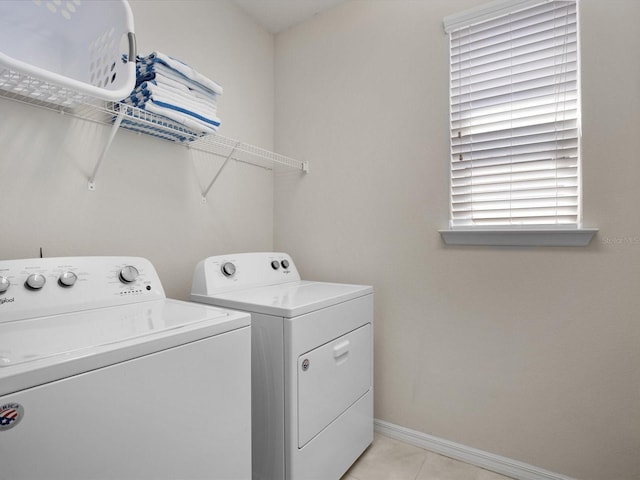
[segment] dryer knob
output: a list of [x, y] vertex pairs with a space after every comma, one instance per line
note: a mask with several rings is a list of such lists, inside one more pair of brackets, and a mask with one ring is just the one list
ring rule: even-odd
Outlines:
[[120, 280], [124, 283], [129, 283], [134, 282], [137, 278], [139, 274], [138, 270], [134, 266], [127, 265], [121, 269], [119, 276]]
[[290, 265], [289, 261], [285, 259], [284, 258], [281, 262], [281, 264], [284, 269], [288, 269]]
[[38, 290], [42, 288], [46, 282], [46, 279], [44, 275], [37, 273], [35, 273], [28, 276], [26, 280], [25, 285], [29, 288], [33, 290]]
[[10, 286], [10, 281], [5, 277], [0, 277], [0, 293], [3, 293], [7, 291]]
[[234, 264], [230, 262], [227, 262], [222, 265], [221, 270], [223, 274], [227, 277], [229, 277], [235, 274], [236, 270], [236, 268]]
[[276, 260], [275, 260], [271, 262], [271, 266], [274, 270], [278, 270], [280, 267], [280, 262], [279, 262]]
[[68, 271], [61, 274], [58, 281], [61, 286], [66, 287], [70, 287], [74, 285], [77, 279], [77, 277], [75, 273], [70, 271]]

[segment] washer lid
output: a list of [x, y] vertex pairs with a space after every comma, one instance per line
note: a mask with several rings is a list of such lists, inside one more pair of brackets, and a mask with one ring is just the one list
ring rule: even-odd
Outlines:
[[245, 311], [291, 318], [372, 293], [374, 289], [370, 286], [322, 282], [306, 281], [298, 281], [232, 291], [223, 292], [209, 296], [191, 294], [192, 300]]
[[107, 308], [0, 323], [0, 395], [14, 391], [173, 347], [250, 325], [250, 316], [244, 313], [168, 299]]

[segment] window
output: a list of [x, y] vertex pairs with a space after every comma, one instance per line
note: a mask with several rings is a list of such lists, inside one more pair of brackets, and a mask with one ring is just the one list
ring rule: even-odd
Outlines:
[[451, 205], [449, 230], [509, 230], [516, 231], [577, 229], [581, 223], [579, 135], [580, 119], [577, 1], [512, 0], [491, 3], [486, 7], [445, 18], [445, 28], [450, 40]]

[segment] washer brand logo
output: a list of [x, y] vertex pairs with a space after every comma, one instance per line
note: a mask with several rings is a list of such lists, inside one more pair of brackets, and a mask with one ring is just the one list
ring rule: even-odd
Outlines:
[[0, 431], [7, 430], [17, 425], [20, 421], [24, 415], [24, 409], [20, 404], [16, 403], [8, 403], [0, 406]]
[[14, 302], [14, 297], [10, 298], [4, 298], [0, 299], [0, 305], [4, 305], [6, 303]]

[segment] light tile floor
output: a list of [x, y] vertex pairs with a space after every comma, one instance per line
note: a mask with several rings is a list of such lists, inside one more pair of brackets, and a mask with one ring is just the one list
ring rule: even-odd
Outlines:
[[380, 434], [376, 433], [372, 444], [342, 478], [341, 480], [512, 480], [507, 477], [467, 464], [391, 438]]

